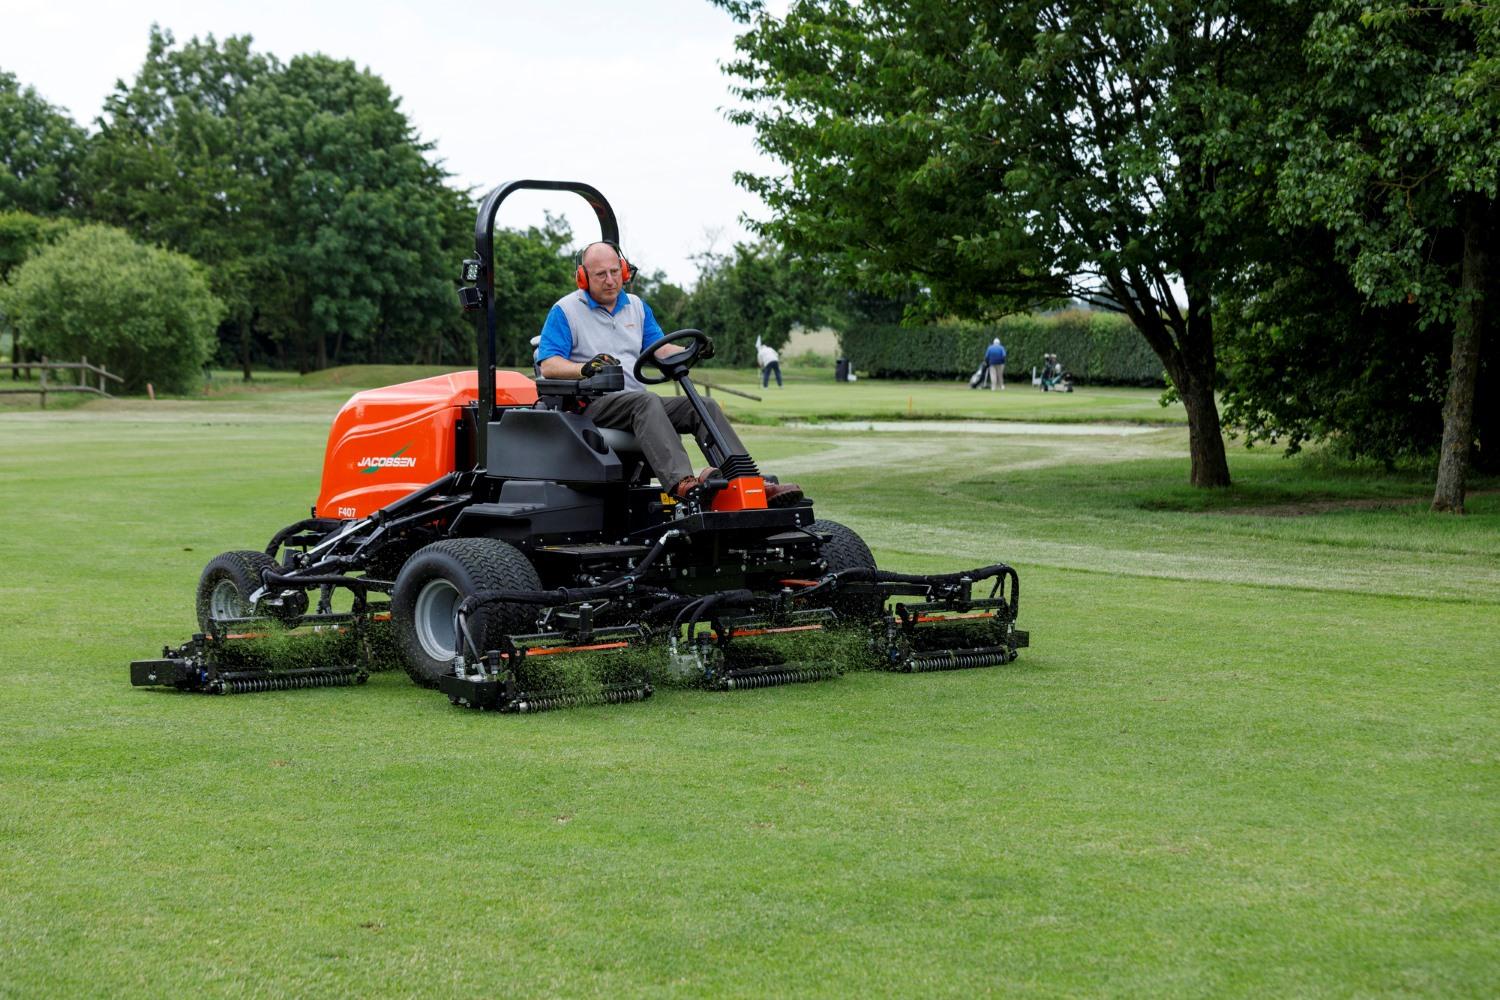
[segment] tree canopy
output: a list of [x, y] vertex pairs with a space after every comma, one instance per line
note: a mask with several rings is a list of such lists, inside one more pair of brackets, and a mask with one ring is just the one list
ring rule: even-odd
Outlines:
[[453, 308], [453, 262], [445, 252], [444, 233], [454, 214], [453, 195], [385, 83], [371, 73], [323, 55], [297, 56], [285, 64], [253, 51], [249, 37], [197, 40], [178, 47], [170, 33], [153, 29], [145, 63], [131, 86], [121, 85], [108, 100], [91, 160], [95, 214], [205, 261], [241, 332], [241, 358], [247, 362], [255, 333], [284, 360], [303, 368], [383, 355], [391, 339], [408, 346], [438, 340]]
[[685, 325], [703, 330], [715, 339], [717, 362], [728, 365], [754, 365], [757, 339], [779, 349], [787, 343], [793, 326], [821, 325], [832, 315], [826, 277], [821, 270], [808, 267], [774, 242], [738, 243], [726, 254], [707, 252], [698, 257], [700, 269], [697, 285], [681, 311]]
[[63, 111], [46, 102], [31, 85], [23, 87], [13, 74], [0, 70], [0, 211], [20, 211], [44, 215], [66, 212], [77, 204], [79, 174], [87, 134]]
[[[764, 0], [712, 0], [745, 24], [730, 72], [745, 103], [730, 112], [785, 169], [738, 179], [773, 209], [754, 242], [702, 255], [692, 291], [649, 268], [633, 284], [667, 329], [697, 325], [718, 339], [720, 363], [750, 364], [756, 339], [782, 346], [794, 325], [979, 320], [1072, 297], [1125, 314], [1154, 353], [1189, 413], [1192, 482], [1228, 483], [1219, 412], [1250, 441], [1331, 441], [1374, 459], [1441, 454], [1435, 507], [1460, 510], [1468, 462], [1500, 427], [1494, 379], [1500, 364], [1500, 314], [1488, 306], [1500, 167], [1500, 7], [1455, 0], [1414, 7], [1395, 0], [1107, 3], [1103, 0], [790, 0], [778, 16]], [[453, 299], [457, 263], [471, 252], [474, 196], [455, 188], [388, 88], [375, 73], [320, 54], [277, 60], [241, 36], [178, 41], [153, 27], [141, 69], [109, 97], [92, 136], [12, 75], [0, 71], [0, 280], [85, 222], [102, 221], [197, 260], [223, 310], [218, 358], [306, 369], [351, 361], [472, 363], [474, 334]], [[523, 367], [547, 306], [572, 286], [567, 223], [551, 217], [541, 228], [496, 233], [501, 361]]]
[[760, 147], [786, 165], [785, 175], [741, 177], [776, 213], [762, 229], [796, 251], [823, 256], [860, 287], [890, 295], [916, 281], [931, 291], [935, 306], [967, 312], [1006, 311], [1073, 293], [1107, 292], [1105, 299], [1125, 312], [1157, 353], [1189, 412], [1193, 483], [1212, 486], [1230, 481], [1214, 396], [1217, 380], [1211, 301], [1242, 246], [1233, 207], [1257, 188], [1264, 155], [1243, 131], [1258, 119], [1253, 95], [1283, 50], [1247, 17], [1247, 4], [1166, 2], [1122, 6], [1097, 0], [995, 3], [984, 0], [793, 0], [784, 17], [773, 16], [762, 2], [716, 1], [750, 26], [736, 42], [743, 58], [726, 68], [743, 82], [738, 92], [750, 103], [730, 117], [755, 127]]
[[1393, 0], [1340, 0], [1315, 12], [1304, 45], [1308, 69], [1303, 86], [1278, 123], [1288, 156], [1278, 175], [1283, 212], [1291, 218], [1308, 218], [1326, 227], [1355, 287], [1371, 307], [1412, 306], [1417, 328], [1451, 330], [1451, 352], [1443, 410], [1443, 433], [1434, 509], [1461, 510], [1469, 457], [1476, 438], [1474, 412], [1487, 298], [1492, 288], [1497, 182], [1500, 171], [1500, 10], [1492, 5], [1446, 0], [1417, 7]]

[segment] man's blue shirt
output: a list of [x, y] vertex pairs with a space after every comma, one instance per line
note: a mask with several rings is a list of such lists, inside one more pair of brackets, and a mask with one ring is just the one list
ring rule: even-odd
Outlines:
[[[573, 334], [566, 316], [558, 305], [553, 305], [548, 314], [541, 332], [541, 338], [535, 353], [535, 361], [539, 363], [548, 357], [557, 356], [569, 361], [573, 347]], [[663, 330], [655, 319], [651, 309], [644, 299], [640, 299], [643, 310], [641, 353], [664, 336]], [[627, 293], [622, 291], [616, 300], [615, 307], [608, 312], [613, 316], [627, 305]], [[591, 309], [605, 308], [584, 291], [584, 299]]]
[[985, 364], [992, 365], [1004, 364], [1006, 360], [1006, 350], [1002, 345], [992, 344], [987, 350], [985, 356]]

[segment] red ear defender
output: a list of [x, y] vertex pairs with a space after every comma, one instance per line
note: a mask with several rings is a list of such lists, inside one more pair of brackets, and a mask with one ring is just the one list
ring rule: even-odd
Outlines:
[[[579, 253], [575, 280], [578, 288], [587, 291], [589, 286], [587, 273], [581, 262], [583, 253], [596, 244], [591, 244]], [[621, 281], [622, 285], [629, 282], [633, 276], [633, 271], [629, 263], [620, 252], [618, 247], [611, 243], [606, 243], [616, 252], [620, 262], [621, 272]]]

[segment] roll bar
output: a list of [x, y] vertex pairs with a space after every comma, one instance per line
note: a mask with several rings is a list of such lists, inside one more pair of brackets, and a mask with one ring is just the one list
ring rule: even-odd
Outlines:
[[487, 427], [493, 418], [495, 395], [497, 305], [494, 292], [494, 228], [497, 212], [506, 198], [518, 190], [568, 191], [581, 196], [593, 210], [599, 221], [602, 241], [619, 244], [619, 230], [614, 212], [602, 194], [592, 186], [580, 182], [537, 180], [508, 181], [490, 191], [481, 203], [475, 226], [475, 258], [464, 261], [463, 278], [465, 285], [459, 292], [460, 301], [466, 311], [476, 312], [476, 332], [478, 343], [478, 415], [476, 465], [487, 462]]

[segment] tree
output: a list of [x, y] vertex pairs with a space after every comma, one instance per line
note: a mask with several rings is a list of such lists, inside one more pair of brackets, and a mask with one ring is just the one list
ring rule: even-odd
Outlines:
[[316, 55], [294, 57], [282, 72], [270, 76], [245, 94], [246, 148], [264, 164], [270, 188], [272, 228], [282, 238], [274, 260], [287, 281], [278, 313], [284, 340], [300, 367], [321, 366], [342, 360], [346, 343], [355, 354], [381, 349], [384, 339], [412, 345], [429, 338], [455, 308], [451, 277], [457, 263], [442, 257], [442, 228], [447, 214], [443, 172], [425, 159], [432, 146], [421, 142], [383, 80], [347, 61]]
[[670, 333], [688, 326], [685, 320], [691, 299], [691, 294], [680, 286], [670, 281], [663, 270], [657, 268], [649, 273], [636, 273], [628, 291], [642, 298], [649, 304], [658, 323], [666, 333]]
[[1261, 260], [1246, 270], [1216, 303], [1226, 384], [1222, 396], [1226, 424], [1243, 434], [1247, 443], [1276, 442], [1293, 454], [1309, 441], [1328, 441], [1345, 455], [1385, 462], [1426, 459], [1436, 451], [1442, 435], [1441, 407], [1447, 364], [1440, 338], [1417, 324], [1417, 308], [1403, 302], [1374, 307], [1354, 286], [1335, 249], [1332, 234], [1318, 226], [1290, 229], [1278, 257]]
[[247, 381], [251, 376], [253, 326], [258, 306], [277, 282], [274, 259], [277, 242], [267, 212], [271, 195], [264, 168], [247, 150], [243, 103], [245, 93], [279, 68], [274, 59], [252, 51], [249, 36], [230, 37], [220, 45], [212, 35], [177, 46], [171, 33], [152, 25], [145, 60], [130, 86], [120, 83], [107, 99], [86, 165], [91, 216], [127, 229], [141, 239], [178, 250], [208, 264], [208, 274], [216, 295], [227, 304], [232, 348]]
[[700, 269], [697, 283], [681, 313], [684, 323], [707, 333], [715, 340], [717, 362], [727, 365], [742, 366], [754, 364], [757, 339], [777, 348], [785, 345], [795, 325], [821, 325], [832, 314], [823, 272], [797, 259], [773, 243], [765, 241], [753, 244], [737, 243], [728, 254], [704, 253], [697, 258]]
[[[530, 369], [535, 354], [529, 339], [539, 334], [547, 313], [559, 297], [575, 286], [575, 267], [572, 256], [567, 250], [572, 234], [565, 219], [548, 215], [542, 228], [531, 227], [524, 232], [512, 229], [497, 230], [494, 238], [496, 300], [500, 307], [497, 335], [497, 361], [525, 370]], [[467, 233], [472, 253], [472, 236], [475, 212], [471, 210], [467, 217]], [[472, 323], [468, 323], [468, 338], [471, 345], [475, 342]]]
[[1457, 0], [1441, 0], [1419, 7], [1392, 0], [1340, 0], [1315, 15], [1306, 43], [1309, 83], [1281, 121], [1289, 154], [1278, 178], [1285, 212], [1327, 225], [1356, 288], [1374, 308], [1414, 305], [1419, 326], [1453, 330], [1433, 510], [1462, 512], [1471, 451], [1475, 443], [1475, 402], [1497, 218], [1497, 176], [1500, 172], [1500, 7]]
[[107, 103], [92, 167], [97, 215], [210, 263], [216, 287], [230, 304], [239, 356], [248, 375], [253, 343], [270, 345], [282, 361], [306, 369], [349, 360], [413, 359], [443, 344], [453, 326], [455, 261], [445, 241], [459, 195], [445, 186], [443, 170], [426, 159], [432, 147], [419, 140], [388, 87], [371, 72], [323, 55], [297, 56], [286, 64], [252, 51], [249, 37], [194, 39], [179, 48], [169, 32], [153, 29], [146, 62], [130, 87], [120, 86]]
[[0, 70], [0, 211], [16, 210], [43, 215], [52, 215], [67, 212], [77, 204], [78, 174], [87, 135], [64, 111], [49, 104], [30, 86], [22, 88], [14, 75]]
[[761, 0], [715, 0], [751, 27], [736, 42], [744, 58], [728, 67], [750, 105], [730, 117], [755, 126], [760, 147], [787, 165], [786, 176], [740, 178], [777, 213], [762, 229], [794, 250], [827, 255], [847, 278], [869, 290], [888, 293], [913, 279], [929, 290], [934, 308], [970, 314], [1012, 311], [1102, 286], [1155, 350], [1188, 411], [1193, 484], [1226, 486], [1229, 476], [1214, 393], [1218, 379], [1212, 316], [1214, 293], [1240, 258], [1234, 206], [1264, 187], [1264, 150], [1249, 138], [1263, 115], [1255, 96], [1286, 56], [1288, 25], [1266, 34], [1251, 30], [1256, 4], [1167, 0], [1124, 7], [1101, 0], [996, 3], [991, 0], [793, 0], [784, 18], [770, 16]]
[[214, 332], [224, 313], [224, 305], [212, 295], [203, 268], [186, 256], [137, 243], [122, 230], [96, 224], [75, 228], [17, 268], [4, 292], [3, 307], [10, 321], [40, 350], [64, 359], [85, 356], [124, 378], [126, 391], [141, 391], [148, 381], [168, 392], [190, 389], [214, 350]]

